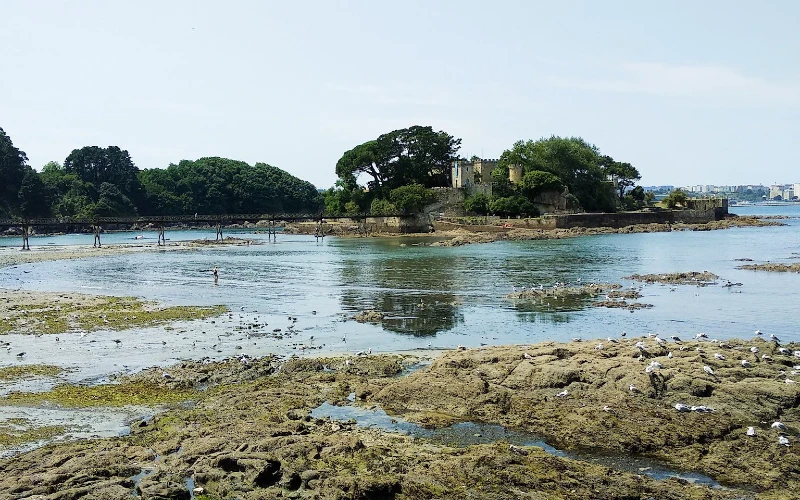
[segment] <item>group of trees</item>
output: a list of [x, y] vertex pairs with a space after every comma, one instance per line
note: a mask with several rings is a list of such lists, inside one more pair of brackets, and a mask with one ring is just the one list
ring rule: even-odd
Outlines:
[[90, 146], [72, 151], [62, 164], [51, 162], [45, 165], [40, 174], [28, 165], [25, 153], [15, 148], [9, 137], [0, 128], [0, 217], [83, 217], [104, 216], [252, 213], [318, 213], [323, 199], [314, 186], [270, 165], [258, 163], [252, 166], [244, 162], [221, 158], [204, 158], [194, 161], [184, 160], [165, 169], [138, 169], [127, 151], [115, 146], [105, 148]]
[[[566, 202], [569, 209], [592, 211], [611, 211], [641, 208], [645, 203], [645, 193], [641, 187], [634, 187], [641, 176], [634, 166], [601, 154], [597, 147], [577, 137], [565, 138], [556, 136], [536, 141], [519, 141], [502, 154], [491, 179], [479, 180], [492, 183], [492, 197], [478, 194], [466, 200], [465, 207], [467, 211], [480, 214], [517, 215], [537, 215], [534, 199], [545, 192], [566, 192]], [[425, 188], [451, 185], [451, 172], [461, 141], [442, 131], [436, 132], [430, 127], [413, 126], [388, 133], [345, 152], [336, 165], [337, 184], [325, 193], [326, 213], [341, 215], [371, 212], [376, 213], [405, 212], [433, 195], [424, 193]], [[415, 202], [399, 207], [394, 199], [402, 195], [395, 191], [414, 185]], [[510, 166], [522, 167], [522, 182], [512, 183], [509, 179]], [[359, 177], [368, 179], [364, 187], [359, 184]]]
[[[325, 212], [331, 215], [353, 215], [361, 213], [408, 213], [417, 211], [435, 198], [429, 188], [450, 185], [452, 163], [456, 160], [461, 141], [442, 131], [437, 132], [428, 126], [413, 126], [380, 135], [377, 139], [368, 141], [344, 153], [335, 166], [339, 178], [334, 187], [325, 192]], [[366, 176], [368, 180], [365, 187], [358, 184], [359, 176]]]
[[[32, 217], [57, 216], [86, 217], [90, 216], [249, 213], [318, 212], [321, 206], [328, 215], [353, 215], [366, 213], [397, 214], [415, 213], [436, 199], [431, 187], [451, 186], [451, 170], [462, 140], [427, 126], [414, 126], [387, 133], [345, 152], [336, 164], [337, 183], [321, 196], [314, 186], [265, 163], [250, 164], [223, 158], [204, 158], [194, 161], [184, 160], [165, 169], [138, 169], [127, 151], [115, 146], [104, 148], [93, 146], [74, 150], [62, 163], [50, 162], [38, 173], [28, 165], [25, 153], [16, 148], [4, 131], [0, 128], [0, 215]], [[465, 208], [472, 213], [508, 215], [537, 215], [534, 199], [546, 192], [566, 193], [567, 207], [574, 210], [613, 211], [644, 206], [645, 194], [641, 187], [634, 187], [641, 176], [634, 166], [601, 154], [597, 147], [577, 137], [564, 138], [554, 136], [536, 141], [519, 141], [502, 154], [491, 179], [481, 179], [492, 183], [492, 196], [475, 195], [466, 201]], [[509, 182], [510, 166], [522, 168], [521, 182]]]
[[[645, 198], [643, 188], [632, 188], [641, 177], [637, 169], [628, 163], [616, 161], [609, 156], [601, 154], [597, 147], [578, 137], [565, 138], [554, 136], [536, 141], [519, 141], [501, 155], [497, 167], [492, 173], [493, 200], [485, 200], [479, 195], [477, 200], [469, 200], [465, 208], [476, 213], [493, 213], [501, 215], [535, 214], [534, 200], [544, 192], [566, 192], [566, 204], [568, 209], [577, 210], [613, 212], [619, 209], [633, 209], [643, 206]], [[522, 177], [519, 183], [512, 183], [507, 179], [510, 166], [522, 167]]]

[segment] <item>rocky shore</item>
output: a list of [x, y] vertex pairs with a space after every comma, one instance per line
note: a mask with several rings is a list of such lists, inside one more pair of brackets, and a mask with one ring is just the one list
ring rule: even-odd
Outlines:
[[708, 271], [690, 271], [688, 272], [667, 273], [659, 274], [650, 274], [642, 275], [636, 274], [622, 278], [631, 280], [644, 282], [650, 284], [654, 283], [678, 285], [690, 285], [705, 286], [717, 283], [719, 276]]
[[800, 263], [785, 264], [779, 263], [762, 263], [760, 264], [747, 264], [739, 266], [738, 269], [759, 271], [780, 272], [789, 272], [800, 273]]
[[[131, 436], [53, 444], [0, 460], [0, 498], [93, 499], [126, 499], [135, 494], [143, 499], [302, 498], [376, 499], [479, 498], [647, 498], [683, 499], [785, 498], [785, 492], [800, 489], [798, 438], [800, 387], [785, 381], [797, 360], [766, 340], [663, 343], [652, 338], [620, 339], [614, 341], [557, 343], [447, 351], [429, 365], [404, 376], [422, 361], [418, 355], [380, 355], [306, 359], [250, 358], [243, 356], [219, 362], [184, 362], [171, 368], [155, 368], [121, 380], [90, 398], [90, 404], [115, 405], [117, 393], [142, 393], [141, 403], [169, 405], [170, 409], [131, 424]], [[480, 421], [533, 432], [562, 449], [613, 454], [641, 453], [655, 456], [678, 469], [701, 471], [723, 482], [728, 488], [712, 488], [677, 479], [658, 480], [580, 459], [552, 455], [535, 446], [513, 445], [504, 440], [469, 445], [447, 444], [312, 414], [325, 401], [342, 407], [383, 408], [400, 418], [434, 428], [464, 421]], [[87, 399], [66, 397], [86, 390], [69, 387], [34, 397], [60, 405], [88, 405]], [[752, 346], [773, 359], [768, 361], [751, 352]], [[5, 399], [25, 400], [24, 392]], [[779, 435], [788, 440], [788, 446], [778, 443]], [[784, 429], [771, 427], [779, 419]]]

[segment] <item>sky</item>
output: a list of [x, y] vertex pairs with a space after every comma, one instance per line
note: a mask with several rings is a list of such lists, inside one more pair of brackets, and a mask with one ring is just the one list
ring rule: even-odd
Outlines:
[[183, 159], [218, 156], [273, 165], [325, 189], [336, 181], [335, 164], [344, 152], [383, 133], [414, 125], [428, 125], [462, 139], [461, 156], [496, 158], [516, 141], [558, 136], [581, 136], [605, 154], [638, 167], [643, 185], [800, 183], [800, 29], [800, 1], [657, 1], [407, 0], [402, 2], [325, 0], [131, 1], [3, 0], [0, 5], [0, 125], [38, 170], [49, 161], [62, 162], [74, 148], [115, 145], [129, 151], [138, 168], [164, 168]]

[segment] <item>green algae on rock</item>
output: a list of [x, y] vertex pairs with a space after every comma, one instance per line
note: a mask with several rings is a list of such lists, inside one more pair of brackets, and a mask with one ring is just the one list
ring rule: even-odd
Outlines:
[[10, 419], [6, 420], [0, 420], [0, 447], [10, 447], [32, 442], [47, 440], [66, 432], [67, 427], [58, 425], [42, 426], [32, 426], [26, 419]]
[[[529, 431], [562, 448], [599, 450], [609, 453], [638, 453], [656, 456], [682, 469], [703, 472], [726, 484], [746, 484], [763, 490], [800, 488], [800, 472], [791, 464], [800, 463], [800, 447], [795, 436], [800, 424], [800, 386], [784, 382], [793, 360], [767, 341], [687, 342], [665, 345], [650, 338], [594, 342], [546, 343], [533, 346], [496, 347], [447, 352], [425, 370], [421, 370], [391, 384], [367, 400], [414, 422], [428, 423], [430, 415], [445, 415], [459, 421], [481, 421]], [[790, 447], [778, 444], [778, 433], [768, 425], [779, 418], [790, 430]], [[674, 407], [678, 403], [713, 409], [709, 412], [680, 412]], [[745, 435], [749, 425], [760, 429], [754, 437]], [[769, 354], [774, 361], [760, 359], [760, 353]], [[742, 360], [749, 360], [752, 368], [743, 368]], [[760, 352], [754, 355], [749, 348], [758, 346]], [[652, 368], [655, 360], [662, 368]], [[711, 375], [703, 367], [711, 367]]]
[[59, 385], [46, 392], [13, 392], [4, 397], [0, 398], [0, 406], [5, 405], [36, 404], [47, 402], [56, 404], [65, 407], [79, 408], [88, 407], [115, 407], [131, 405], [158, 405], [183, 402], [197, 397], [199, 393], [189, 390], [172, 389], [162, 386], [136, 381], [117, 384], [108, 384], [89, 386], [84, 386], [65, 384]]
[[[370, 356], [354, 358], [330, 358], [322, 360], [296, 359], [279, 364], [275, 360], [227, 361], [223, 363], [185, 363], [165, 370], [176, 378], [186, 377], [188, 386], [193, 373], [220, 381], [191, 407], [178, 407], [133, 426], [129, 437], [50, 445], [0, 461], [0, 499], [41, 495], [55, 499], [78, 498], [128, 499], [134, 492], [143, 498], [187, 498], [187, 477], [209, 499], [240, 498], [244, 500], [279, 497], [418, 500], [433, 498], [596, 498], [729, 499], [749, 496], [741, 490], [719, 490], [678, 480], [659, 481], [584, 461], [552, 456], [535, 447], [512, 447], [503, 442], [462, 447], [444, 446], [430, 441], [311, 416], [311, 411], [327, 399], [337, 400], [343, 391], [357, 391], [358, 387], [371, 387], [376, 394], [399, 382], [396, 368], [416, 361], [409, 356]], [[146, 471], [137, 486], [132, 478]]]
[[200, 307], [196, 306], [181, 306], [163, 307], [153, 302], [143, 301], [130, 297], [97, 296], [78, 294], [0, 290], [0, 316], [4, 321], [0, 322], [0, 333], [39, 333], [54, 334], [66, 332], [71, 329], [92, 330], [104, 329], [119, 330], [137, 327], [153, 326], [177, 321], [203, 319], [220, 315], [228, 310], [223, 306]]
[[0, 381], [9, 381], [26, 378], [37, 377], [56, 377], [65, 371], [64, 368], [52, 365], [34, 364], [36, 365], [21, 365], [4, 367], [0, 367]]

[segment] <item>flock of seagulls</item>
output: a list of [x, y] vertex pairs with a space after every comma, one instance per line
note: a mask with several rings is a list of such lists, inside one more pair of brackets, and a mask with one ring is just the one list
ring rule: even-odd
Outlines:
[[[633, 344], [639, 353], [638, 360], [643, 361], [654, 356], [663, 355], [667, 341], [661, 338], [657, 334], [651, 333], [643, 340], [638, 340]], [[754, 357], [754, 362], [747, 359], [739, 359], [740, 366], [746, 369], [755, 367], [754, 363], [759, 361], [770, 364], [775, 362], [772, 356], [765, 354], [757, 355], [761, 352], [758, 347], [752, 346], [746, 351]], [[679, 402], [674, 404], [674, 409], [681, 413], [713, 413], [714, 409], [704, 405], [689, 405]], [[778, 441], [780, 445], [791, 446], [791, 440], [785, 435], [789, 432], [787, 426], [781, 422], [777, 421], [772, 424], [770, 428], [779, 432]], [[778, 346], [780, 340], [775, 334], [769, 334], [769, 341], [774, 342], [778, 354], [795, 358], [800, 358], [800, 350], [793, 351], [785, 347]], [[714, 344], [721, 348], [737, 349], [724, 342], [709, 338], [706, 333], [697, 333], [694, 338], [699, 341], [706, 341], [710, 344]], [[658, 370], [664, 369], [664, 365], [653, 358], [645, 368], [644, 372], [652, 378]], [[778, 372], [778, 377], [784, 377], [789, 374], [800, 376], [800, 363], [788, 371], [782, 370]], [[701, 367], [705, 374], [718, 380], [716, 369], [706, 363]], [[628, 392], [633, 395], [641, 394], [641, 390], [631, 382], [628, 386]], [[713, 359], [719, 361], [726, 361], [728, 357], [720, 352], [713, 352]], [[646, 339], [651, 339], [655, 344], [656, 351], [652, 353], [648, 351]], [[604, 340], [608, 345], [620, 344], [620, 339], [608, 337]], [[756, 426], [748, 426], [746, 436], [756, 436]], [[566, 398], [570, 393], [565, 389], [555, 395], [559, 398]], [[674, 334], [669, 337], [675, 344], [682, 344], [681, 339]], [[698, 346], [694, 350], [704, 358], [705, 350]], [[605, 412], [613, 413], [613, 407], [606, 405], [601, 409]], [[604, 349], [604, 343], [600, 342], [594, 346], [595, 351]], [[524, 352], [522, 358], [527, 359], [533, 359], [529, 352]], [[797, 382], [787, 377], [784, 381], [788, 384], [793, 384]], [[667, 359], [674, 359], [673, 351], [668, 351]], [[680, 351], [691, 350], [688, 346], [680, 345]], [[763, 336], [763, 332], [756, 330], [756, 336]], [[581, 338], [573, 338], [573, 342], [580, 342]], [[620, 336], [624, 338], [628, 334], [623, 331]], [[786, 364], [786, 360], [782, 360], [782, 364]]]

